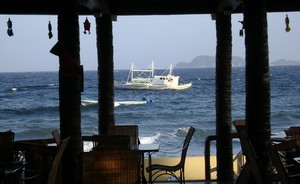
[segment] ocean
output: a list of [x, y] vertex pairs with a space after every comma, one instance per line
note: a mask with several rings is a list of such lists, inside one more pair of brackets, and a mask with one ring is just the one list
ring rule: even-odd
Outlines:
[[[215, 135], [215, 69], [211, 68], [204, 69], [174, 69], [174, 74], [181, 76], [180, 81], [182, 83], [192, 82], [192, 88], [178, 91], [169, 91], [127, 90], [115, 89], [115, 101], [140, 101], [145, 97], [152, 100], [152, 103], [133, 105], [121, 105], [115, 108], [115, 125], [130, 124], [139, 125], [139, 137], [142, 143], [159, 143], [161, 149], [175, 147], [181, 144], [190, 126], [196, 127], [196, 131], [191, 142], [188, 152], [188, 156], [195, 156], [204, 155], [204, 145], [206, 137], [210, 135]], [[52, 129], [59, 128], [59, 106], [58, 83], [58, 72], [28, 72], [24, 73], [0, 73], [0, 131], [13, 130], [16, 135], [16, 140], [32, 139], [39, 138], [50, 138]], [[284, 136], [283, 130], [294, 125], [300, 125], [300, 66], [282, 66], [280, 67], [270, 67], [271, 87], [271, 117], [272, 133], [279, 136]], [[245, 68], [233, 68], [232, 73], [232, 120], [237, 119], [245, 119]], [[97, 105], [89, 105], [87, 106], [81, 106], [81, 113], [82, 135], [92, 135], [97, 134], [98, 120], [98, 110]], [[82, 92], [82, 100], [97, 100], [98, 88], [98, 77], [96, 71], [85, 71], [84, 77], [84, 92]], [[115, 70], [115, 81], [123, 81], [127, 80], [129, 70]], [[238, 141], [234, 141], [234, 154], [240, 150]], [[157, 156], [179, 156], [180, 152], [175, 155], [168, 155], [164, 153]], [[215, 146], [213, 143], [211, 148], [212, 154], [215, 154]]]

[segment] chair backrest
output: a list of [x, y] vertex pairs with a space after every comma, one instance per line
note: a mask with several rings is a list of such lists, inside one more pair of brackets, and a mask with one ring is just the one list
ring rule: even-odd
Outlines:
[[59, 145], [61, 142], [61, 137], [59, 131], [56, 129], [55, 128], [52, 132], [52, 135], [57, 145]]
[[282, 161], [278, 152], [272, 144], [271, 142], [268, 144], [266, 144], [270, 158], [271, 158], [272, 163], [276, 170], [280, 179], [281, 183], [286, 184], [290, 183], [289, 180], [289, 175], [288, 177], [287, 171], [282, 162]]
[[237, 184], [242, 183], [248, 182], [248, 180], [252, 174], [254, 175], [255, 183], [260, 184], [264, 183], [263, 182], [261, 175], [259, 171], [258, 160], [255, 152], [252, 146], [252, 144], [248, 136], [246, 125], [246, 121], [244, 120], [235, 120], [233, 123], [236, 129], [239, 136], [240, 142], [242, 149], [243, 154], [246, 156], [246, 162], [236, 182]]
[[114, 149], [129, 150], [130, 148], [130, 139], [129, 135], [93, 135], [93, 150], [110, 150]]
[[181, 155], [181, 159], [178, 165], [182, 166], [183, 168], [185, 163], [185, 162], [188, 148], [193, 135], [195, 131], [195, 128], [194, 127], [190, 127], [188, 132], [186, 136], [184, 141], [182, 150]]
[[117, 184], [131, 184], [140, 183], [140, 177], [141, 171], [140, 173], [141, 163], [140, 152], [137, 150], [103, 150], [99, 151], [83, 152], [82, 158], [83, 162], [82, 163], [83, 183], [101, 183], [106, 184], [104, 183]]
[[290, 139], [292, 140], [287, 140], [283, 142], [281, 142], [277, 144], [273, 144], [273, 147], [278, 151], [283, 151], [290, 150], [292, 149], [296, 151], [295, 155], [300, 155], [300, 139]]
[[54, 158], [53, 158], [51, 166], [50, 165], [50, 170], [48, 176], [47, 184], [55, 184], [57, 172], [61, 161], [62, 156], [65, 150], [70, 139], [70, 137], [63, 139], [59, 145], [57, 149], [57, 151]]
[[130, 137], [130, 146], [132, 149], [137, 148], [139, 143], [138, 138], [138, 126], [136, 125], [114, 125], [116, 126], [111, 126], [109, 130], [111, 136], [112, 135], [129, 135]]
[[1, 132], [0, 133], [0, 142], [8, 142], [6, 141], [13, 142], [14, 140], [14, 135], [15, 137], [14, 133], [14, 131], [13, 133], [10, 129], [9, 131]]
[[8, 132], [0, 132], [0, 161], [9, 161], [13, 160], [13, 144], [15, 135], [14, 132], [10, 131], [6, 131]]
[[291, 137], [293, 139], [299, 139], [300, 137], [300, 126], [291, 126], [291, 127], [285, 130], [284, 131], [286, 135]]

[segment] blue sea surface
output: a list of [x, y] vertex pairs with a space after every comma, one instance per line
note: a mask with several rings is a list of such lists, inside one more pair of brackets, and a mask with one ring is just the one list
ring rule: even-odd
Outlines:
[[[181, 76], [180, 81], [184, 83], [192, 82], [192, 88], [178, 91], [169, 91], [127, 90], [115, 89], [115, 101], [140, 101], [145, 97], [154, 101], [153, 103], [142, 104], [138, 105], [121, 105], [115, 108], [115, 121], [116, 125], [127, 124], [139, 125], [139, 137], [142, 143], [159, 143], [161, 148], [172, 148], [182, 143], [189, 127], [194, 126], [196, 130], [187, 155], [204, 155], [204, 143], [207, 136], [211, 135], [215, 135], [216, 118], [215, 105], [215, 69], [211, 68], [204, 69], [174, 69], [175, 75]], [[50, 138], [52, 129], [59, 128], [59, 117], [58, 72], [32, 72], [28, 73], [0, 73], [0, 131], [13, 130], [16, 134], [16, 140], [39, 138]], [[283, 130], [294, 125], [300, 125], [300, 66], [283, 66], [281, 67], [270, 67], [271, 87], [271, 117], [272, 133], [280, 136], [284, 136]], [[245, 119], [245, 68], [233, 68], [232, 75], [232, 120], [237, 119]], [[98, 133], [98, 109], [97, 105], [81, 106], [81, 113], [82, 135], [93, 135]], [[97, 100], [98, 90], [98, 77], [96, 71], [86, 71], [84, 75], [84, 91], [82, 94], [82, 99], [91, 100]], [[114, 73], [116, 81], [123, 81], [127, 79], [129, 70], [119, 70]], [[239, 145], [237, 141], [234, 142], [234, 152], [239, 152]], [[215, 145], [212, 144], [212, 154], [215, 153]]]

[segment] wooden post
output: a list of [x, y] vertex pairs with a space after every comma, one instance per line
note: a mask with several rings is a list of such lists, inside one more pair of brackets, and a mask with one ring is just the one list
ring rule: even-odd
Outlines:
[[225, 16], [223, 12], [216, 14], [216, 28], [217, 38], [216, 61], [216, 123], [217, 147], [217, 176], [218, 182], [233, 183], [234, 177], [233, 169], [232, 146], [231, 129], [232, 125], [231, 114], [231, 87], [232, 55], [232, 44], [231, 21], [231, 14]]
[[62, 161], [62, 183], [72, 183], [76, 184], [80, 183], [80, 177], [81, 165], [80, 154], [83, 149], [81, 138], [81, 112], [80, 108], [81, 102], [82, 78], [82, 68], [80, 65], [80, 57], [79, 52], [80, 48], [79, 43], [78, 7], [77, 0], [67, 0], [65, 1], [59, 1], [58, 24], [58, 43], [52, 48], [51, 52], [59, 57], [59, 100], [60, 122], [61, 138], [71, 137], [70, 141], [65, 151]]
[[271, 135], [270, 112], [270, 86], [269, 63], [268, 37], [267, 22], [267, 13], [266, 9], [267, 5], [267, 0], [244, 0], [244, 18], [245, 34], [246, 56], [246, 119], [248, 127], [248, 134], [259, 161], [259, 168], [263, 176], [264, 183], [271, 183], [272, 179], [272, 170], [270, 160], [268, 156], [266, 144], [269, 143]]
[[100, 14], [102, 15], [96, 16], [97, 36], [98, 61], [98, 105], [99, 103], [98, 116], [99, 121], [98, 124], [98, 129], [99, 135], [108, 135], [109, 131], [109, 127], [115, 125], [114, 110], [114, 75], [113, 52], [113, 47], [112, 24], [112, 19], [110, 14]]

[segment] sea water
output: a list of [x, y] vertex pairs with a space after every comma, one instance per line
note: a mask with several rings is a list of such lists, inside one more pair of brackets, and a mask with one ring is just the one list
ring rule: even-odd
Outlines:
[[[138, 125], [139, 129], [139, 138], [142, 143], [159, 143], [161, 149], [168, 148], [172, 148], [180, 145], [185, 137], [189, 127], [194, 126], [196, 130], [189, 148], [188, 155], [193, 156], [204, 155], [204, 143], [207, 136], [211, 135], [215, 135], [216, 118], [215, 105], [215, 69], [211, 68], [204, 69], [175, 69], [174, 74], [180, 76], [180, 82], [185, 83], [192, 82], [192, 87], [186, 90], [174, 91], [165, 90], [159, 91], [137, 90], [127, 90], [115, 89], [115, 101], [140, 101], [145, 97], [152, 100], [152, 103], [133, 105], [121, 105], [115, 108], [115, 125], [129, 124]], [[52, 129], [59, 128], [59, 115], [58, 72], [30, 72], [28, 73], [0, 73], [0, 131], [13, 130], [16, 134], [16, 140], [40, 138], [50, 138]], [[300, 125], [300, 66], [283, 66], [281, 67], [270, 67], [271, 87], [271, 117], [272, 133], [279, 136], [284, 136], [283, 130], [291, 126]], [[245, 119], [245, 68], [233, 68], [232, 73], [232, 120], [237, 119]], [[81, 117], [82, 135], [93, 135], [98, 133], [98, 109], [97, 105], [89, 105], [87, 106], [81, 106]], [[82, 92], [82, 99], [91, 100], [97, 100], [98, 90], [98, 77], [96, 71], [85, 71], [84, 78], [84, 92]], [[123, 81], [127, 79], [129, 70], [119, 70], [114, 73], [115, 81]], [[234, 141], [234, 152], [239, 152], [239, 146], [238, 141]], [[213, 143], [211, 147], [212, 153], [210, 154], [215, 154], [215, 146]], [[180, 156], [178, 151], [175, 156]], [[159, 155], [157, 156], [167, 156], [163, 154]]]

